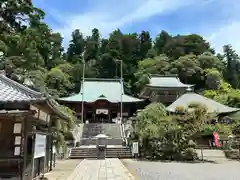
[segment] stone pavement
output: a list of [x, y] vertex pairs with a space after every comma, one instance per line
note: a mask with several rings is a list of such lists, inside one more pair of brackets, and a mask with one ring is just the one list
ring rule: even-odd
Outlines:
[[49, 180], [65, 180], [79, 164], [82, 160], [78, 159], [69, 159], [65, 160], [60, 160], [56, 162], [56, 167], [50, 172], [45, 174], [44, 177]]
[[122, 163], [118, 158], [108, 158], [106, 159], [84, 159], [74, 170], [66, 180], [133, 180], [135, 179], [128, 170]]

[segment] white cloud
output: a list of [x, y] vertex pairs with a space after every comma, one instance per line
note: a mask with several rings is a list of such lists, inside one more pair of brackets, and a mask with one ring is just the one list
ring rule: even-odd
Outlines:
[[223, 45], [230, 44], [231, 44], [234, 49], [240, 54], [240, 32], [239, 34], [240, 26], [240, 21], [235, 21], [228, 24], [222, 26], [224, 27], [218, 29], [207, 38], [211, 43], [211, 44], [215, 49], [218, 52], [222, 52], [222, 49]]
[[[240, 54], [240, 33], [237, 32], [240, 28], [240, 5], [239, 0], [120, 0], [86, 0], [88, 6], [84, 8], [84, 12], [74, 13], [59, 12], [53, 7], [48, 7], [47, 13], [58, 21], [62, 26], [53, 30], [61, 33], [64, 38], [64, 46], [66, 47], [71, 38], [71, 34], [74, 29], [78, 29], [86, 35], [90, 35], [92, 28], [98, 28], [103, 36], [107, 36], [112, 30], [119, 28], [123, 28], [137, 22], [142, 22], [147, 20], [154, 16], [173, 12], [178, 10], [181, 12], [180, 8], [188, 8], [187, 6], [191, 6], [190, 8], [196, 8], [201, 5], [205, 6], [207, 4], [212, 5], [215, 3], [221, 3], [222, 8], [216, 10], [221, 14], [225, 14], [227, 19], [226, 21], [218, 22], [218, 24], [206, 24], [202, 32], [202, 34], [211, 44], [217, 52], [221, 52], [223, 44], [231, 44]], [[161, 30], [161, 22], [158, 24], [153, 24], [151, 28], [156, 28]]]
[[69, 15], [64, 15], [53, 11], [55, 13], [50, 15], [54, 16], [58, 21], [63, 22], [64, 26], [58, 29], [55, 29], [56, 31], [61, 32], [65, 39], [65, 44], [70, 40], [71, 32], [75, 29], [79, 29], [86, 35], [90, 34], [91, 30], [96, 27], [100, 30], [101, 34], [104, 36], [108, 35], [112, 30], [141, 21], [147, 20], [147, 19], [159, 14], [167, 13], [189, 5], [198, 2], [197, 0], [186, 0], [182, 1], [178, 0], [121, 0], [123, 1], [115, 0], [96, 0], [95, 3], [92, 3], [93, 5], [89, 7], [88, 11], [84, 13]]
[[222, 9], [218, 10], [221, 11], [218, 13], [223, 13], [226, 15], [226, 19], [225, 23], [217, 24], [215, 28], [210, 30], [213, 32], [209, 32], [206, 36], [207, 40], [211, 42], [211, 44], [215, 49], [218, 52], [222, 53], [224, 45], [231, 44], [234, 49], [240, 54], [240, 35], [239, 31], [240, 27], [240, 2], [237, 0], [226, 0], [228, 1], [220, 0], [225, 3], [222, 4]]

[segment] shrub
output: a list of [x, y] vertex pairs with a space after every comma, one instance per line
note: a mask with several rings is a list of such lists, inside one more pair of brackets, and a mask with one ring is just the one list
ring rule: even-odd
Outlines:
[[146, 157], [150, 159], [178, 160], [197, 160], [197, 154], [195, 150], [196, 145], [191, 139], [192, 137], [197, 131], [202, 130], [206, 122], [207, 117], [206, 113], [206, 109], [202, 106], [198, 104], [193, 105], [194, 107], [194, 111], [190, 112], [181, 113], [176, 116], [168, 116], [166, 112], [165, 107], [161, 104], [153, 103], [148, 106], [142, 111], [137, 115], [136, 122], [135, 130], [131, 137], [133, 137], [140, 142], [140, 151], [143, 152]]
[[239, 154], [239, 150], [225, 150], [224, 152], [226, 157], [230, 159], [239, 159], [240, 158]]
[[198, 156], [196, 150], [194, 148], [188, 147], [190, 148], [186, 148], [183, 152], [183, 154], [184, 160], [193, 161], [198, 159]]

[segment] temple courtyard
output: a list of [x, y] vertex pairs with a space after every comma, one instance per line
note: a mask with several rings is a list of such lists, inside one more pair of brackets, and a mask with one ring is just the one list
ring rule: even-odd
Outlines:
[[225, 179], [234, 180], [239, 180], [240, 171], [239, 173], [240, 166], [240, 162], [236, 161], [225, 160], [218, 163], [195, 163], [165, 162], [159, 162], [141, 161], [130, 159], [119, 160], [118, 158], [108, 158], [104, 159], [95, 159], [73, 160], [64, 160], [64, 163], [59, 162], [55, 169], [50, 174], [46, 174], [45, 178], [49, 180], [194, 180], [227, 180]]

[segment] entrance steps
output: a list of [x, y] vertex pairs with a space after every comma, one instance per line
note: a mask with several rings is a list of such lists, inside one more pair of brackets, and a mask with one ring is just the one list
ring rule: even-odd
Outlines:
[[110, 145], [123, 145], [123, 141], [121, 131], [121, 126], [120, 124], [106, 123], [91, 123], [89, 124], [84, 124], [83, 127], [82, 137], [80, 139], [80, 146], [83, 145], [96, 145], [97, 143], [97, 139], [95, 138], [94, 137], [100, 134], [104, 134], [108, 136], [110, 138], [107, 138], [107, 144]]
[[88, 124], [84, 124], [82, 135], [82, 138], [92, 138], [98, 135], [98, 134], [102, 134], [102, 133], [107, 135], [108, 136], [112, 138], [121, 138], [121, 126], [120, 124], [108, 123], [92, 123]]
[[[96, 145], [91, 145], [93, 146], [83, 146], [72, 148], [71, 151], [69, 158], [74, 159], [94, 158], [97, 158], [98, 151], [97, 150]], [[106, 149], [105, 156], [107, 158], [131, 158], [132, 156], [131, 149], [127, 147], [123, 146], [120, 146], [108, 145]]]
[[[95, 138], [81, 138], [80, 141], [80, 145], [96, 145], [97, 143], [97, 139]], [[110, 145], [122, 145], [123, 143], [123, 142], [122, 138], [108, 138], [107, 140], [107, 144]]]

